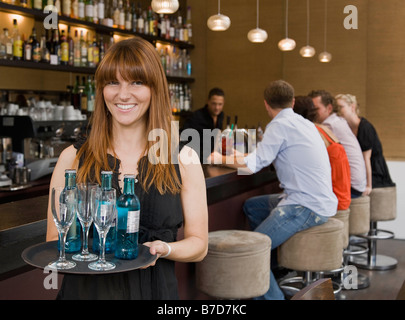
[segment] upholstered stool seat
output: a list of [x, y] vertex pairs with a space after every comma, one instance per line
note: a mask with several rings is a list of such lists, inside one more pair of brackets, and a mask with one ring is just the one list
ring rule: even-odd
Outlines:
[[[365, 240], [357, 237], [365, 235], [370, 231], [370, 196], [362, 196], [360, 197], [351, 199], [349, 221], [349, 245], [344, 251], [344, 266], [351, 265], [351, 260], [355, 257], [364, 254], [368, 252], [368, 246], [363, 244]], [[357, 281], [356, 286], [350, 286], [350, 290], [357, 289], [363, 289], [369, 287], [370, 283], [368, 277], [360, 273], [357, 273]]]
[[343, 231], [343, 235], [342, 239], [343, 243], [343, 247], [344, 249], [348, 247], [349, 241], [349, 227], [350, 211], [350, 207], [349, 209], [343, 210], [338, 210], [336, 214], [333, 218], [337, 219], [343, 222], [344, 226]]
[[209, 232], [209, 243], [207, 256], [200, 262], [196, 264], [196, 285], [199, 290], [212, 297], [223, 299], [246, 299], [260, 296], [268, 291], [270, 282], [270, 265], [271, 239], [266, 235], [256, 232], [240, 230], [222, 230]]
[[304, 272], [304, 277], [299, 277], [282, 280], [279, 284], [281, 289], [287, 291], [296, 290], [290, 284], [300, 282], [304, 287], [310, 284], [315, 279], [312, 279], [312, 273], [318, 273], [324, 271], [338, 270], [342, 267], [343, 245], [342, 237], [343, 239], [344, 222], [334, 218], [329, 218], [327, 222], [321, 225], [312, 227], [295, 234], [280, 246], [278, 252], [278, 261], [280, 265], [288, 269]]
[[394, 220], [397, 214], [396, 187], [392, 187], [378, 188], [374, 188], [370, 194], [370, 227], [367, 235], [360, 236], [368, 240], [368, 251], [367, 256], [359, 256], [352, 259], [353, 264], [361, 268], [372, 270], [386, 270], [395, 268], [397, 264], [397, 260], [393, 258], [377, 254], [377, 240], [393, 239], [394, 235], [391, 231], [377, 229], [377, 221], [385, 221]]

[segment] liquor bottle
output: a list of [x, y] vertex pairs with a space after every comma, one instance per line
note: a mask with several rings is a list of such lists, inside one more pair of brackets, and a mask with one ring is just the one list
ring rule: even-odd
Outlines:
[[[77, 213], [75, 213], [75, 217], [71, 226], [69, 229], [66, 237], [65, 250], [68, 253], [78, 252], [81, 248], [81, 230], [80, 221], [78, 220]], [[70, 190], [76, 187], [76, 170], [72, 169], [66, 169], [65, 172], [65, 189]], [[61, 203], [63, 200], [63, 192], [60, 197], [61, 197]], [[58, 242], [58, 249], [59, 247], [59, 240]]]
[[54, 5], [57, 11], [58, 15], [61, 15], [62, 14], [61, 9], [61, 5], [60, 0], [55, 0], [54, 3]]
[[[49, 50], [50, 46], [48, 43], [47, 37], [44, 34], [43, 36], [42, 34], [40, 43], [41, 51], [41, 62], [48, 63], [50, 62], [50, 52]], [[48, 30], [46, 30], [46, 34], [48, 35]]]
[[93, 22], [93, 0], [86, 0], [85, 3], [85, 20], [91, 22]]
[[3, 58], [8, 60], [12, 60], [13, 56], [13, 44], [10, 36], [9, 35], [8, 28], [3, 28], [3, 43], [5, 47], [5, 55]]
[[60, 64], [61, 60], [61, 48], [59, 40], [59, 29], [52, 29], [52, 38], [51, 55], [51, 59], [50, 63], [53, 64]]
[[192, 27], [191, 12], [191, 8], [189, 5], [187, 8], [186, 25], [188, 37], [188, 42], [192, 43]]
[[83, 20], [85, 20], [85, 5], [84, 0], [78, 0], [78, 19]]
[[41, 47], [39, 42], [37, 41], [36, 36], [36, 31], [35, 26], [32, 30], [31, 40], [32, 60], [35, 62], [40, 62], [41, 60]]
[[79, 10], [79, 0], [72, 0], [71, 11], [71, 15], [70, 17], [74, 19], [78, 19], [79, 17], [79, 12], [78, 14]]
[[83, 34], [83, 30], [81, 30], [80, 33], [80, 54], [81, 52], [80, 65], [82, 67], [87, 67], [88, 50], [86, 41], [85, 40]]
[[68, 26], [67, 40], [69, 47], [69, 52], [68, 65], [73, 66], [74, 64], [74, 45], [73, 38], [71, 36], [71, 28], [72, 27]]
[[132, 30], [132, 14], [130, 5], [129, 0], [126, 1], [125, 14], [125, 30], [129, 30], [128, 31]]
[[149, 35], [155, 35], [154, 26], [154, 21], [153, 12], [151, 6], [148, 7], [147, 19], [148, 21]]
[[[112, 226], [111, 226], [106, 238], [105, 249], [105, 253], [112, 253], [115, 251], [116, 233], [116, 219], [114, 219]], [[104, 190], [111, 190], [112, 188], [112, 171], [102, 171], [101, 174], [101, 192]], [[93, 231], [93, 251], [97, 253], [99, 252], [99, 235], [95, 226], [94, 224]]]
[[119, 8], [117, 4], [117, 0], [113, 0], [112, 8], [113, 16], [112, 14], [113, 24], [113, 28], [118, 28], [119, 24], [119, 16], [120, 12]]
[[99, 62], [104, 58], [105, 52], [105, 45], [103, 39], [103, 35], [100, 35], [99, 50]]
[[92, 45], [93, 49], [93, 61], [94, 67], [97, 67], [99, 63], [100, 59], [100, 50], [99, 46], [97, 42], [96, 35], [93, 36], [93, 41]]
[[137, 15], [135, 1], [133, 1], [131, 11], [132, 16], [131, 19], [131, 27], [132, 32], [137, 32]]
[[80, 100], [80, 95], [79, 88], [80, 84], [79, 80], [80, 78], [77, 74], [76, 79], [72, 92], [72, 100], [71, 102], [75, 109], [77, 109], [81, 110], [80, 105], [81, 101]]
[[92, 84], [91, 76], [89, 74], [87, 81], [85, 89], [86, 94], [87, 98], [87, 115], [89, 116], [93, 113], [94, 109], [95, 95]]
[[81, 54], [80, 39], [78, 36], [78, 30], [75, 30], [75, 36], [73, 42], [73, 48], [74, 52], [73, 59], [73, 65], [76, 67], [80, 67], [81, 63]]
[[68, 44], [67, 38], [65, 34], [65, 30], [62, 30], [60, 42], [61, 52], [61, 65], [68, 65], [69, 61], [69, 42]]
[[0, 35], [0, 59], [7, 59], [6, 42], [5, 34], [4, 29], [6, 29], [5, 27], [3, 30], [3, 34]]
[[140, 214], [140, 203], [138, 198], [135, 193], [135, 175], [126, 174], [124, 177], [124, 185], [123, 194], [117, 199], [117, 213], [116, 236], [116, 241], [115, 256], [116, 258], [129, 260], [137, 258], [138, 254], [138, 238]]
[[25, 8], [29, 7], [28, 6], [28, 1], [26, 0], [20, 0], [20, 4], [19, 2], [20, 6], [21, 6]]
[[137, 21], [137, 32], [141, 34], [144, 33], [144, 21], [143, 14], [142, 10], [141, 3], [138, 3]]
[[82, 84], [83, 85], [79, 86], [79, 93], [81, 101], [81, 109], [80, 109], [82, 114], [87, 114], [87, 110], [88, 104], [87, 106], [88, 100], [88, 99], [86, 91], [86, 85], [85, 78], [83, 75], [82, 80]]
[[31, 38], [27, 40], [25, 40], [25, 34], [22, 35], [23, 47], [23, 59], [27, 61], [32, 61], [32, 53]]
[[44, 9], [42, 7], [42, 0], [33, 0], [33, 8], [36, 9], [40, 10]]
[[234, 128], [232, 124], [232, 128], [230, 125], [230, 121], [231, 117], [227, 115], [226, 125], [226, 129], [222, 131], [221, 135], [220, 136], [220, 141], [217, 142], [217, 147], [223, 155], [228, 155], [232, 153], [233, 147], [234, 146], [233, 131]]
[[13, 60], [22, 60], [23, 58], [23, 43], [18, 29], [17, 20], [15, 19], [13, 19], [13, 33], [12, 37], [13, 41]]
[[98, 12], [98, 7], [99, 3], [98, 0], [93, 0], [93, 23], [97, 24], [99, 23]]
[[87, 51], [88, 55], [87, 56], [87, 63], [88, 67], [95, 67], [94, 60], [93, 52], [94, 50], [93, 44], [89, 38], [89, 33], [88, 31], [86, 37], [87, 49], [88, 47]]
[[118, 10], [119, 10], [118, 24], [118, 28], [123, 30], [124, 28], [125, 30], [125, 12], [122, 0], [119, 0]]
[[98, 5], [97, 16], [98, 14], [98, 23], [101, 24], [102, 24], [105, 17], [105, 5], [104, 0], [99, 0]]
[[63, 1], [62, 4], [62, 14], [65, 16], [70, 17], [71, 15], [71, 6], [72, 8], [71, 0], [61, 0]]

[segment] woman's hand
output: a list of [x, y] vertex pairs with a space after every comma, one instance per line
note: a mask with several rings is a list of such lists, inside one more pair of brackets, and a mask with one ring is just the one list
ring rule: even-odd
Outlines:
[[157, 241], [143, 243], [143, 245], [147, 246], [151, 249], [149, 250], [151, 255], [157, 255], [157, 257], [153, 262], [148, 265], [141, 268], [141, 269], [145, 269], [156, 264], [157, 259], [168, 254], [169, 254], [169, 245], [164, 242], [160, 240], [155, 240]]

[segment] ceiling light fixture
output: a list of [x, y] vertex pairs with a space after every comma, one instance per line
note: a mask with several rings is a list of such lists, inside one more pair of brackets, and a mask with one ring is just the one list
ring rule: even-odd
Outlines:
[[158, 13], [159, 14], [171, 14], [175, 13], [178, 9], [179, 8], [179, 4], [178, 0], [152, 0], [151, 6], [154, 12]]
[[325, 4], [324, 25], [324, 51], [320, 53], [318, 57], [320, 62], [327, 63], [331, 61], [332, 59], [332, 55], [326, 50], [327, 34], [327, 0], [325, 0]]
[[296, 45], [295, 41], [292, 39], [288, 38], [288, 0], [286, 0], [286, 38], [283, 39], [279, 41], [278, 46], [281, 51], [290, 51], [294, 49]]
[[262, 43], [266, 41], [268, 37], [267, 32], [264, 30], [259, 28], [259, 0], [257, 0], [257, 19], [256, 28], [249, 31], [247, 36], [249, 40], [250, 41], [254, 43]]
[[217, 15], [213, 15], [208, 18], [207, 23], [208, 28], [213, 31], [223, 31], [227, 30], [230, 26], [231, 25], [231, 21], [229, 17], [220, 13], [220, 0], [218, 0], [218, 13]]
[[306, 46], [302, 47], [300, 50], [300, 55], [303, 57], [313, 57], [315, 54], [315, 49], [311, 46], [309, 44], [309, 32], [310, 18], [309, 1], [311, 0], [307, 0], [307, 42]]

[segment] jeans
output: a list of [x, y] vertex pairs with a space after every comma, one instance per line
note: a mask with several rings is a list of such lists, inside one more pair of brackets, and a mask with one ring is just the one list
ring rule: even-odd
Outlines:
[[[271, 249], [278, 247], [296, 233], [311, 227], [323, 224], [328, 220], [328, 217], [322, 216], [315, 213], [309, 209], [300, 205], [293, 205], [277, 206], [280, 201], [279, 194], [259, 196], [248, 199], [244, 204], [243, 209], [249, 221], [252, 230], [268, 235], [271, 240]], [[260, 297], [257, 297], [258, 300], [280, 300], [284, 299], [284, 295], [279, 287], [272, 271], [270, 273], [270, 287], [267, 293]]]

